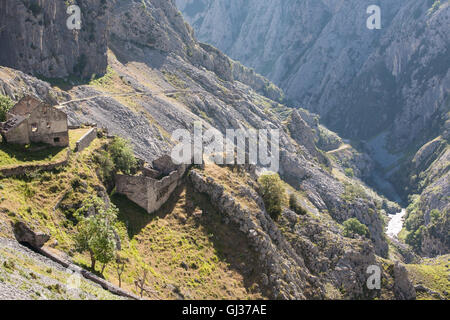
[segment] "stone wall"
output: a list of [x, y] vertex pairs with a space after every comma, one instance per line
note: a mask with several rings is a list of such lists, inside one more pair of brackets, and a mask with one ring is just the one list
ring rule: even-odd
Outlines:
[[68, 125], [67, 114], [60, 110], [51, 106], [43, 104], [41, 104], [32, 110], [27, 121], [28, 123], [28, 133], [31, 141], [36, 143], [41, 142], [55, 146], [65, 147], [69, 145]]
[[121, 175], [116, 175], [116, 188], [117, 192], [123, 194], [138, 205], [143, 208], [149, 213], [154, 212], [161, 208], [163, 204], [167, 201], [173, 192], [180, 183], [187, 169], [187, 165], [182, 165], [161, 179], [157, 179], [142, 174], [137, 176]]
[[80, 152], [89, 146], [93, 140], [95, 140], [97, 136], [97, 128], [91, 128], [85, 135], [76, 142], [75, 152]]
[[10, 144], [18, 144], [25, 145], [30, 143], [30, 140], [28, 132], [28, 124], [26, 120], [22, 120], [24, 121], [22, 122], [15, 127], [3, 133], [2, 135], [6, 142]]
[[0, 175], [4, 177], [16, 176], [20, 176], [30, 172], [41, 171], [49, 171], [54, 169], [58, 167], [67, 165], [69, 158], [70, 151], [68, 149], [66, 157], [63, 160], [51, 163], [43, 164], [29, 164], [19, 165], [11, 167], [0, 169]]

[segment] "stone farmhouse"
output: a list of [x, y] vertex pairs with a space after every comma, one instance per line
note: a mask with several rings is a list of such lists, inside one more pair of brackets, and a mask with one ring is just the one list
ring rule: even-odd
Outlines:
[[45, 143], [53, 146], [64, 147], [69, 145], [68, 123], [67, 116], [64, 112], [43, 102], [32, 96], [26, 96], [19, 101], [16, 105], [9, 110], [6, 117], [6, 122], [0, 124], [0, 133], [6, 143], [26, 145], [32, 143]]

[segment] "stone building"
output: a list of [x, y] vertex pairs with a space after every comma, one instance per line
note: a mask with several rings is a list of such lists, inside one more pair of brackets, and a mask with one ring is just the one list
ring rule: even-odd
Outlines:
[[31, 96], [26, 96], [19, 101], [14, 107], [10, 109], [6, 117], [6, 122], [0, 124], [0, 132], [3, 138], [7, 143], [20, 144], [24, 145], [32, 143], [45, 143], [53, 146], [64, 147], [69, 145], [68, 125], [67, 116], [64, 112], [41, 101]]
[[142, 168], [142, 174], [134, 176], [126, 175], [116, 175], [116, 191], [125, 195], [129, 199], [144, 209], [149, 213], [153, 213], [159, 209], [164, 205], [180, 183], [188, 167], [187, 165], [174, 165], [169, 155], [153, 161], [153, 168]]

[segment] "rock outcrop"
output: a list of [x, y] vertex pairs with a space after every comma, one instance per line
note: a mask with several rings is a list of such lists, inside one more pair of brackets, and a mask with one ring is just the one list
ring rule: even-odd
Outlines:
[[33, 231], [28, 225], [23, 222], [16, 222], [14, 225], [14, 234], [18, 242], [27, 244], [34, 249], [38, 249], [42, 247], [50, 238], [50, 236], [40, 231]]

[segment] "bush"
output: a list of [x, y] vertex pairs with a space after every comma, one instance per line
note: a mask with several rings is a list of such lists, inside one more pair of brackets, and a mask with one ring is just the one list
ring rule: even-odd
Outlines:
[[354, 172], [352, 168], [346, 168], [345, 171], [344, 170], [346, 176], [351, 178], [354, 177]]
[[307, 213], [307, 212], [298, 202], [298, 200], [294, 193], [291, 193], [289, 199], [289, 206], [291, 210], [300, 215], [306, 215]]
[[115, 166], [113, 160], [112, 160], [110, 155], [105, 151], [101, 151], [94, 156], [94, 160], [99, 166], [99, 173], [101, 179], [104, 183], [108, 183], [112, 181], [113, 174], [115, 169]]
[[6, 121], [6, 115], [8, 111], [12, 108], [14, 104], [12, 100], [8, 97], [1, 94], [0, 95], [0, 122], [2, 122]]
[[273, 219], [277, 220], [280, 214], [281, 214], [283, 202], [285, 201], [285, 189], [281, 180], [278, 174], [272, 173], [268, 173], [261, 175], [258, 180], [259, 186], [260, 184], [261, 195], [263, 198], [267, 211]]
[[420, 253], [422, 245], [423, 237], [423, 232], [425, 228], [424, 226], [420, 226], [417, 230], [410, 232], [406, 237], [405, 242], [411, 246], [415, 251]]
[[115, 137], [112, 143], [109, 145], [108, 150], [111, 156], [111, 158], [115, 165], [117, 171], [120, 171], [126, 174], [132, 174], [136, 169], [137, 165], [137, 161], [134, 155], [134, 153], [127, 140], [119, 137]]
[[367, 236], [369, 234], [369, 230], [366, 225], [362, 224], [358, 219], [354, 218], [350, 218], [343, 223], [344, 229], [344, 236], [348, 237], [352, 237], [356, 234], [363, 236]]

